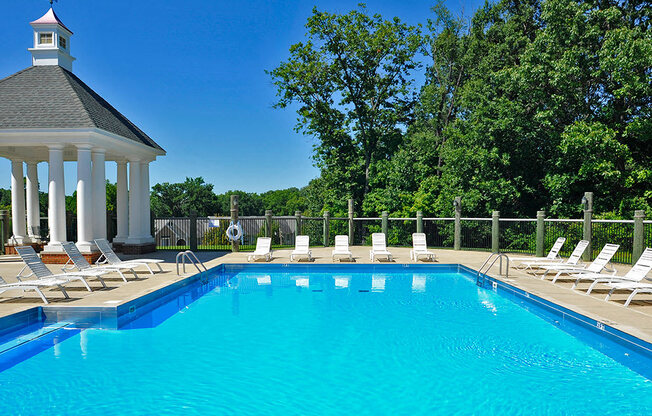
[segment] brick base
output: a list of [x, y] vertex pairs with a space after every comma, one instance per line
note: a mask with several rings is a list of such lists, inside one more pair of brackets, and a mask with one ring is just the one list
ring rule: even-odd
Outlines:
[[156, 251], [156, 243], [148, 243], [144, 244], [133, 245], [129, 244], [122, 244], [122, 252], [125, 254], [142, 254], [154, 252]]
[[[69, 258], [65, 252], [59, 253], [45, 252], [41, 252], [41, 258], [43, 263], [50, 264], [64, 264], [68, 262]], [[93, 252], [91, 253], [83, 253], [82, 255], [89, 263], [93, 264], [101, 256], [101, 252]]]
[[[26, 244], [20, 245], [18, 246], [31, 246], [37, 252], [38, 252], [42, 251], [45, 245], [45, 243], [29, 243], [31, 244]], [[6, 255], [17, 255], [17, 253], [14, 247], [16, 246], [12, 245], [5, 245], [4, 250]]]
[[114, 242], [116, 241], [112, 242], [112, 247], [114, 252], [119, 253], [123, 252], [123, 248], [124, 244], [123, 242]]

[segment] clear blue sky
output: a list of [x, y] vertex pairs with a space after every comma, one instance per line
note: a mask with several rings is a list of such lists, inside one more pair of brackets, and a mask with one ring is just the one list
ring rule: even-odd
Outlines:
[[[74, 33], [71, 43], [75, 74], [160, 144], [169, 153], [151, 165], [151, 182], [178, 182], [187, 177], [201, 176], [214, 185], [216, 192], [238, 189], [254, 192], [304, 185], [319, 174], [311, 159], [314, 139], [294, 132], [296, 116], [292, 109], [274, 110], [275, 90], [265, 71], [287, 58], [290, 45], [305, 39], [304, 25], [314, 6], [326, 11], [344, 13], [356, 8], [359, 1], [304, 1], [116, 0], [61, 0], [54, 5], [57, 15]], [[0, 8], [0, 79], [29, 66], [32, 62], [27, 48], [32, 46], [32, 30], [28, 23], [44, 14], [50, 8], [47, 0], [2, 1]], [[425, 23], [434, 1], [406, 0], [400, 1], [378, 0], [366, 2], [368, 10], [388, 18], [396, 16], [411, 24]], [[470, 16], [483, 0], [448, 0], [447, 4], [453, 12]], [[76, 167], [71, 161], [65, 168], [67, 195], [75, 191]], [[0, 158], [0, 187], [8, 188], [10, 183], [10, 162]], [[47, 163], [39, 164], [39, 181], [43, 191], [47, 186]], [[107, 166], [107, 178], [115, 182], [115, 164]]]

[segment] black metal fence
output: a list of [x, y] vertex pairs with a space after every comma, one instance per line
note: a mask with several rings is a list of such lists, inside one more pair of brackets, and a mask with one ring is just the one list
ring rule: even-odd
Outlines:
[[500, 229], [499, 236], [499, 247], [502, 252], [514, 252], [532, 254], [536, 253], [536, 220], [530, 219], [509, 219], [499, 219], [499, 225]]
[[551, 249], [555, 241], [560, 237], [565, 237], [566, 241], [559, 253], [563, 256], [569, 256], [579, 241], [583, 239], [583, 224], [582, 220], [572, 219], [547, 219], [544, 221], [545, 227], [545, 240], [544, 249], [546, 253]]
[[[425, 234], [429, 246], [437, 248], [454, 248], [456, 218], [392, 218], [386, 217], [364, 218], [351, 218], [339, 217], [329, 218], [327, 230], [324, 217], [305, 217], [298, 216], [252, 216], [238, 217], [243, 233], [239, 240], [241, 251], [254, 250], [257, 237], [271, 236], [273, 248], [288, 248], [294, 246], [296, 234], [308, 235], [312, 246], [333, 246], [335, 235], [348, 235], [351, 229], [353, 245], [371, 245], [371, 234], [385, 231], [389, 246], [411, 246], [412, 234], [421, 228]], [[534, 254], [537, 250], [537, 231], [538, 223], [536, 219], [520, 219], [498, 218], [498, 236], [493, 235], [493, 218], [460, 218], [459, 223], [459, 241], [462, 249], [477, 250], [491, 250], [497, 244], [499, 251]], [[231, 250], [231, 243], [225, 234], [231, 222], [229, 217], [176, 217], [172, 218], [153, 218], [152, 231], [158, 250], [183, 250], [192, 248], [191, 244], [194, 240], [197, 250]], [[633, 259], [635, 234], [635, 220], [592, 220], [590, 230], [592, 246], [591, 259], [595, 258], [604, 245], [608, 243], [620, 244], [620, 248], [614, 258], [614, 262], [631, 263]], [[566, 237], [566, 242], [561, 251], [561, 256], [568, 256], [580, 240], [584, 238], [584, 221], [580, 219], [543, 219], [543, 251], [548, 252], [558, 237]], [[643, 221], [643, 247], [652, 247], [652, 221]], [[76, 241], [76, 217], [67, 216], [67, 238], [71, 241]], [[107, 237], [112, 240], [117, 230], [116, 216], [108, 216], [107, 221]], [[46, 241], [48, 236], [48, 223], [46, 217], [40, 219], [41, 237]], [[11, 219], [7, 218], [2, 227], [10, 232]]]
[[371, 245], [371, 234], [381, 232], [382, 228], [382, 218], [354, 218], [353, 222], [354, 228], [354, 232], [353, 245]]
[[492, 223], [490, 218], [461, 218], [461, 245], [462, 249], [483, 250], [487, 250], [491, 249]]
[[449, 248], [454, 246], [454, 218], [423, 218], [423, 230], [427, 237], [428, 244], [437, 248]]
[[617, 244], [620, 246], [613, 258], [613, 262], [624, 263], [631, 263], [632, 259], [633, 246], [634, 220], [622, 220], [617, 221], [611, 220], [594, 220], [592, 223], [592, 259], [596, 257], [604, 245], [608, 243]]

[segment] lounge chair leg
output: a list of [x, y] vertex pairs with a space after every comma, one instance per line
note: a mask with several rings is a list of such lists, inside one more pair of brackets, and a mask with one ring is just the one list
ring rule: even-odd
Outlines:
[[605, 296], [605, 301], [608, 301], [616, 289], [617, 288], [612, 288], [608, 293], [606, 297]]
[[628, 307], [632, 300], [634, 296], [638, 293], [638, 289], [635, 289], [625, 302], [624, 307]]
[[98, 279], [101, 283], [104, 289], [105, 288], [107, 287], [102, 277], [101, 276], [97, 276]]
[[154, 272], [149, 265], [150, 264], [144, 263], [143, 263], [146, 267], [152, 276], [153, 274], [154, 276]]
[[47, 299], [42, 292], [38, 287], [34, 287], [34, 289], [38, 294], [41, 298], [45, 304], [47, 304], [49, 303]]
[[59, 289], [60, 289], [63, 294], [65, 299], [69, 299], [69, 295], [68, 295], [66, 290], [65, 289], [62, 285], [57, 285]]
[[160, 272], [163, 272], [163, 270], [160, 263], [156, 263], [157, 266]]
[[[138, 279], [138, 276], [134, 269], [132, 269], [134, 268], [130, 269], [131, 273], [133, 274], [135, 279]], [[126, 279], [125, 280], [126, 282]]]
[[80, 279], [89, 292], [92, 292], [92, 290], [88, 283], [86, 281], [82, 276]]
[[590, 294], [593, 289], [598, 282], [596, 279], [589, 287], [586, 293], [587, 295]]
[[552, 281], [553, 285], [555, 283], [561, 274], [561, 272], [560, 272], [556, 274]]

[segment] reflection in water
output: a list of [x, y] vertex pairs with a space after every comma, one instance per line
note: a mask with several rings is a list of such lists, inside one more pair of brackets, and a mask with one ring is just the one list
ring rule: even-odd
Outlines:
[[372, 278], [372, 284], [371, 291], [374, 292], [383, 292], [385, 289], [386, 275], [373, 275]]
[[85, 358], [87, 357], [87, 347], [88, 339], [87, 332], [85, 331], [81, 331], [80, 336], [80, 346], [82, 357]]
[[333, 276], [335, 287], [335, 288], [340, 289], [344, 289], [349, 287], [349, 283], [351, 279], [351, 276]]
[[296, 277], [295, 279], [294, 277], [296, 286], [299, 287], [309, 288], [310, 284], [310, 280], [308, 277], [300, 276], [302, 277]]
[[271, 285], [271, 276], [267, 275], [262, 276], [256, 277], [257, 283], [260, 286], [267, 285]]
[[236, 288], [232, 294], [232, 313], [234, 316], [238, 316], [240, 311], [239, 292]]
[[426, 276], [424, 275], [414, 275], [412, 281], [412, 292], [417, 293], [421, 293], [426, 291]]

